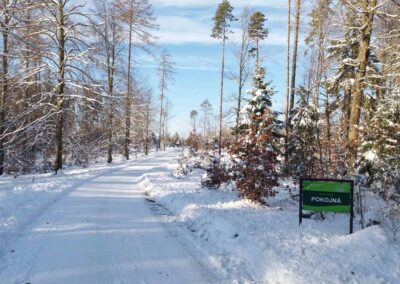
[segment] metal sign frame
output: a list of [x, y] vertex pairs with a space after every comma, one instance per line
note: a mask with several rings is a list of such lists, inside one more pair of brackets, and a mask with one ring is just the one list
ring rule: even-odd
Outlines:
[[[353, 229], [354, 209], [354, 181], [352, 180], [327, 179], [302, 178], [300, 178], [299, 191], [299, 226], [301, 225], [303, 217], [303, 181], [320, 182], [331, 182], [342, 183], [346, 183], [350, 184], [350, 212], [346, 212], [346, 214], [349, 213], [350, 215], [349, 230], [351, 235], [353, 233]], [[328, 209], [326, 212], [330, 212]], [[341, 212], [337, 212], [335, 213], [339, 213]]]

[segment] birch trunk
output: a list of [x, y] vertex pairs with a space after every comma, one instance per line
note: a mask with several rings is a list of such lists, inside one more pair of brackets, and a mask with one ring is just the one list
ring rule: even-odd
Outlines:
[[58, 47], [58, 84], [56, 90], [56, 116], [55, 133], [56, 155], [54, 167], [55, 172], [61, 170], [63, 166], [63, 127], [64, 121], [63, 117], [64, 105], [65, 74], [65, 25], [64, 8], [64, 4], [62, 0], [58, 0], [58, 11], [59, 15], [57, 31]]

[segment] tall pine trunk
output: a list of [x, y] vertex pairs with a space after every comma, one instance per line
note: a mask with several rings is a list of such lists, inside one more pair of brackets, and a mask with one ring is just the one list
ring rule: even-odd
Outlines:
[[224, 79], [225, 59], [225, 54], [226, 34], [226, 30], [224, 26], [222, 45], [222, 60], [221, 73], [220, 92], [220, 103], [219, 122], [219, 156], [221, 156], [222, 152], [222, 129], [223, 111], [223, 103], [224, 83]]
[[372, 32], [373, 21], [375, 13], [375, 8], [377, 4], [377, 0], [362, 0], [361, 5], [363, 16], [362, 26], [360, 30], [361, 34], [359, 44], [358, 63], [359, 65], [355, 74], [354, 92], [351, 103], [351, 112], [349, 122], [349, 141], [351, 153], [350, 163], [350, 167], [354, 173], [354, 168], [357, 158], [357, 148], [359, 136], [359, 130], [358, 128], [360, 120], [361, 110], [364, 93], [364, 84], [369, 56], [369, 50]]
[[300, 4], [301, 6], [300, 0], [296, 0], [296, 9], [295, 24], [294, 45], [293, 50], [292, 67], [291, 82], [290, 105], [290, 109], [291, 111], [294, 107], [295, 101], [295, 92], [296, 80], [297, 60], [298, 45], [299, 31], [300, 11]]
[[290, 84], [290, 53], [291, 31], [291, 0], [288, 0], [288, 9], [287, 30], [287, 39], [286, 60], [286, 95], [285, 116], [285, 121], [286, 125], [285, 130], [286, 130], [285, 137], [285, 166], [287, 171], [288, 161], [288, 151], [289, 129], [289, 106]]

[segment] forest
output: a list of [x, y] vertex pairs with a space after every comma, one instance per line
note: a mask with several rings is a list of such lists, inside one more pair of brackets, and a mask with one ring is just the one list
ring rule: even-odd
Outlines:
[[[188, 110], [193, 128], [188, 137], [169, 134], [168, 122], [171, 115], [168, 88], [174, 81], [174, 62], [167, 50], [158, 45], [160, 55], [155, 55], [152, 49], [158, 44], [154, 33], [158, 28], [152, 2], [145, 0], [94, 1], [88, 4], [73, 0], [0, 0], [1, 65], [0, 70], [0, 174], [55, 173], [67, 166], [86, 166], [103, 156], [109, 164], [118, 153], [128, 159], [137, 153], [185, 145], [192, 149], [192, 155], [205, 155], [209, 161], [207, 186], [214, 187], [232, 181], [237, 186], [240, 196], [265, 204], [265, 198], [274, 195], [274, 188], [283, 177], [353, 178], [367, 190], [379, 194], [389, 205], [389, 215], [400, 215], [400, 5], [398, 0], [343, 0], [287, 1], [286, 106], [284, 113], [277, 112], [271, 100], [275, 93], [274, 84], [268, 78], [269, 67], [262, 54], [269, 52], [264, 44], [268, 39], [268, 13], [247, 8], [237, 12], [228, 0], [216, 4], [210, 36], [220, 43], [221, 59], [219, 104], [217, 120], [208, 99], [202, 103], [199, 110]], [[134, 56], [136, 50], [149, 53], [157, 65], [158, 89], [153, 90], [144, 76], [133, 67], [140, 64]], [[224, 83], [227, 79], [237, 83], [235, 124], [225, 122]], [[235, 52], [237, 71], [229, 75], [225, 69], [226, 51], [235, 30], [240, 41]], [[304, 75], [299, 73], [298, 59], [306, 60]]]

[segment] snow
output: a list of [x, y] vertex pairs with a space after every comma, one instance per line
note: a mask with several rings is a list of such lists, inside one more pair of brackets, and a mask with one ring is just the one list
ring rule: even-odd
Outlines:
[[201, 189], [200, 185], [202, 170], [194, 170], [190, 175], [177, 179], [169, 174], [146, 177], [141, 185], [147, 194], [161, 205], [183, 228], [188, 228], [199, 249], [207, 253], [211, 262], [223, 272], [229, 283], [397, 283], [400, 276], [400, 246], [394, 242], [380, 226], [375, 226], [362, 230], [358, 229], [354, 234], [348, 235], [349, 219], [347, 215], [327, 214], [325, 221], [305, 219], [300, 227], [298, 223], [298, 204], [289, 199], [286, 191], [280, 190], [277, 196], [269, 200], [270, 207], [262, 207], [245, 200], [238, 199], [236, 193]]
[[364, 156], [365, 156], [365, 159], [372, 162], [376, 160], [377, 159], [377, 155], [375, 151], [371, 150], [369, 151], [367, 151]]
[[[45, 186], [41, 191], [47, 194], [33, 195], [41, 186], [19, 186], [6, 196], [7, 200], [15, 204], [3, 210], [19, 224], [20, 236], [16, 239], [9, 239], [0, 258], [0, 283], [170, 283], [211, 283], [220, 282], [202, 260], [201, 254], [192, 251], [176, 233], [174, 224], [154, 213], [137, 185], [147, 174], [169, 172], [169, 167], [164, 163], [172, 158], [167, 153], [139, 162], [130, 162], [98, 171], [89, 177], [84, 173], [66, 173], [60, 177], [49, 176], [41, 183]], [[41, 200], [29, 206], [31, 211], [22, 207], [31, 200]], [[2, 227], [3, 237], [8, 236], [4, 232], [17, 226]], [[24, 198], [14, 191], [21, 191]], [[57, 195], [57, 203], [52, 200]], [[64, 192], [64, 196], [60, 196], [59, 192]], [[25, 220], [25, 228], [21, 225]], [[65, 186], [60, 188], [64, 181]]]
[[[348, 215], [326, 214], [326, 220], [305, 219], [299, 227], [297, 203], [289, 198], [287, 190], [280, 189], [275, 197], [268, 200], [269, 207], [264, 207], [245, 200], [240, 200], [235, 191], [211, 190], [201, 188], [202, 170], [196, 169], [186, 176], [174, 174], [178, 164], [179, 150], [169, 150], [138, 161], [121, 162], [110, 167], [101, 165], [82, 170], [65, 171], [60, 176], [44, 175], [27, 177], [6, 177], [0, 179], [0, 234], [2, 242], [0, 257], [0, 283], [356, 283], [397, 283], [400, 276], [400, 245], [392, 240], [381, 226], [373, 226], [361, 231], [357, 225], [355, 234], [348, 235]], [[294, 187], [289, 179], [286, 186]]]

